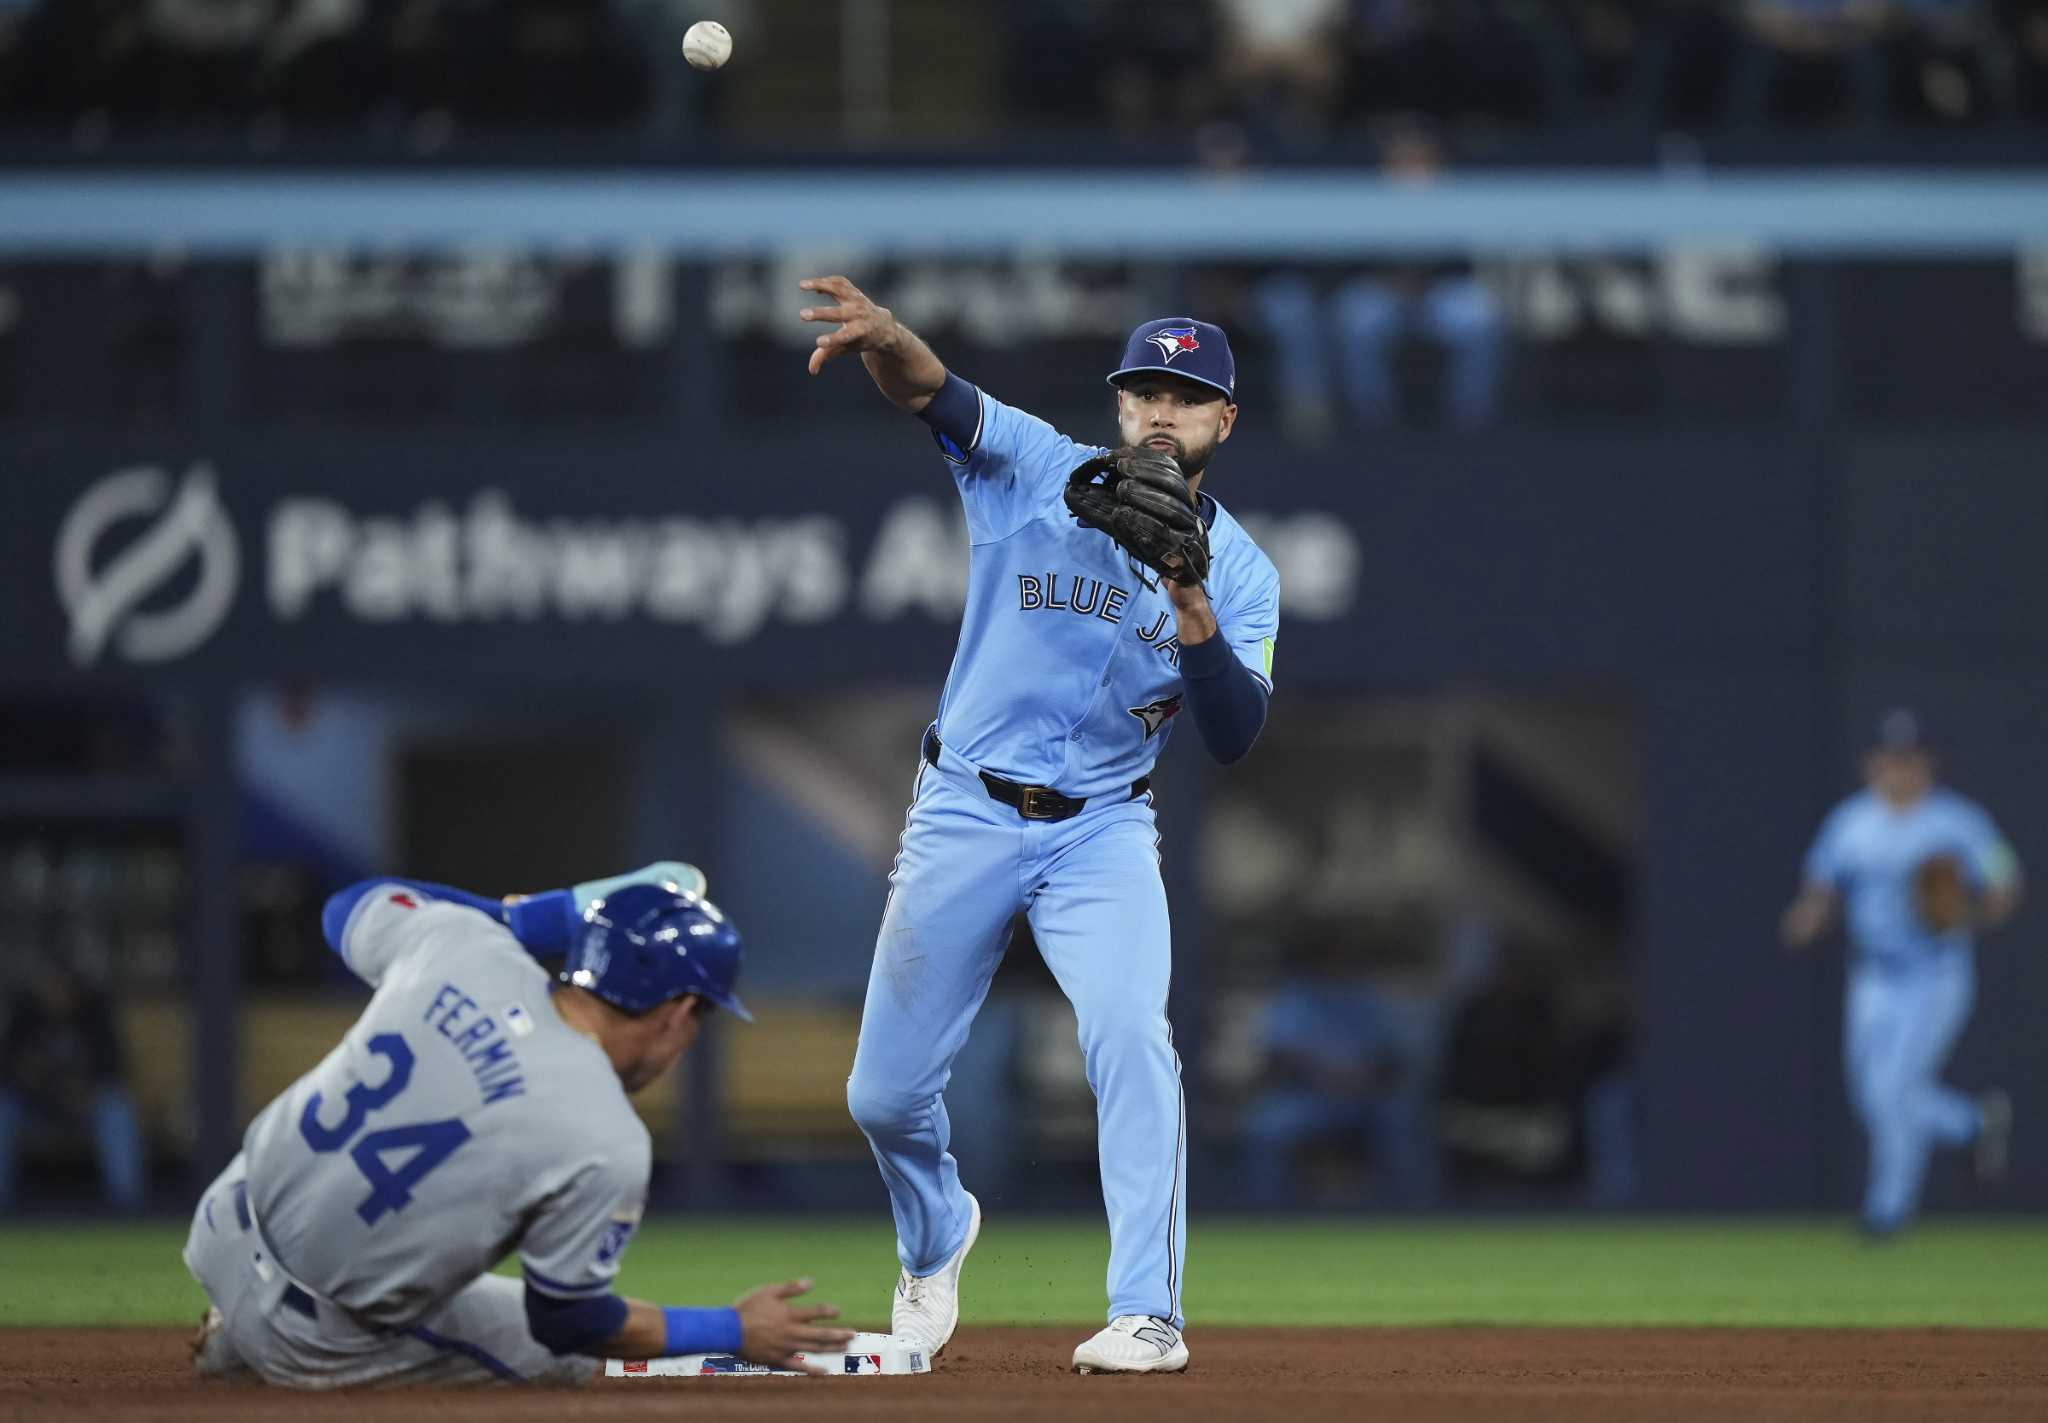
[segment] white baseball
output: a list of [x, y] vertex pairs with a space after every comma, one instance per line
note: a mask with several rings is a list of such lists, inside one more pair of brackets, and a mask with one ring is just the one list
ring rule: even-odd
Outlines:
[[717, 69], [726, 63], [732, 53], [732, 39], [726, 28], [716, 21], [700, 21], [693, 24], [686, 33], [682, 47], [685, 58], [695, 69], [707, 71]]

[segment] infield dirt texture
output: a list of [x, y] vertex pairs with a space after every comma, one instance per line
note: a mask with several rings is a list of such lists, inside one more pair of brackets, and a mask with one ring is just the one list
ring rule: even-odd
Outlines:
[[[1938, 1225], [1888, 1246], [1865, 1246], [1839, 1222], [1402, 1225], [1216, 1223], [1196, 1237], [1190, 1272], [1192, 1371], [1177, 1377], [1076, 1377], [1067, 1370], [1073, 1346], [1096, 1325], [1104, 1245], [1094, 1222], [995, 1221], [967, 1270], [965, 1325], [933, 1375], [887, 1379], [600, 1380], [584, 1390], [312, 1395], [193, 1378], [184, 1351], [201, 1300], [175, 1261], [181, 1233], [168, 1228], [6, 1230], [0, 1242], [0, 1420], [80, 1418], [576, 1420], [648, 1418], [821, 1419], [1210, 1419], [1563, 1420], [2048, 1419], [2048, 1225]], [[867, 1222], [755, 1221], [653, 1226], [628, 1258], [627, 1291], [679, 1301], [729, 1297], [751, 1281], [809, 1270], [856, 1324], [879, 1324], [893, 1268], [886, 1231]]]

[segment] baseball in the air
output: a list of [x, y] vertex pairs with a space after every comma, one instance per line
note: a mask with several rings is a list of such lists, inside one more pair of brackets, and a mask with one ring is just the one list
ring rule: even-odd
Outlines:
[[683, 52], [688, 63], [697, 69], [706, 71], [718, 69], [726, 63], [732, 53], [732, 39], [726, 28], [716, 21], [700, 21], [693, 24], [686, 33], [683, 43]]

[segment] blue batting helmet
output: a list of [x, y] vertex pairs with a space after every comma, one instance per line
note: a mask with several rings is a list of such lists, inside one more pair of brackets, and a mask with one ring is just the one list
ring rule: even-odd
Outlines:
[[561, 976], [563, 982], [585, 990], [629, 1014], [638, 1014], [684, 994], [697, 994], [747, 1022], [754, 1020], [734, 991], [744, 951], [738, 931], [715, 905], [702, 897], [657, 884], [633, 884], [591, 903], [583, 913], [583, 926], [571, 944]]

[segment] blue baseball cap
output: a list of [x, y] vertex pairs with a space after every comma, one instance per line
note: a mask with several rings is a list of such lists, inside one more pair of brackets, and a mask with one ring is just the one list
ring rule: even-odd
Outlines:
[[1925, 726], [1915, 711], [1905, 707], [1896, 707], [1884, 712], [1878, 724], [1877, 746], [1881, 750], [1898, 753], [1913, 753], [1930, 749]]
[[1120, 367], [1108, 376], [1108, 383], [1120, 386], [1125, 378], [1140, 373], [1162, 373], [1176, 375], [1216, 389], [1234, 402], [1235, 365], [1226, 334], [1220, 327], [1188, 317], [1168, 317], [1151, 320], [1137, 327], [1128, 340]]

